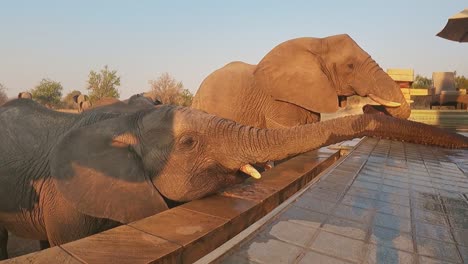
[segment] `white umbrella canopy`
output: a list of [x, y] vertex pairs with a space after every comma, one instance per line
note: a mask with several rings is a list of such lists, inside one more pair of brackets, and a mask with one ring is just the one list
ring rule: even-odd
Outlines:
[[460, 12], [449, 18], [447, 23], [445, 27], [437, 35], [437, 36], [450, 40], [461, 42], [468, 42], [468, 9], [464, 9], [464, 10]]

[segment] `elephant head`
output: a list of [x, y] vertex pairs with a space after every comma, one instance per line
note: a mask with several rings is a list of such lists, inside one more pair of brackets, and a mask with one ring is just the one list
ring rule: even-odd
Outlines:
[[31, 99], [32, 99], [32, 94], [29, 92], [21, 92], [18, 94], [18, 98]]
[[153, 105], [158, 105], [162, 104], [161, 101], [156, 98], [157, 97], [152, 94], [154, 93], [146, 92], [144, 93], [136, 94], [132, 96], [128, 99], [128, 104], [131, 105], [150, 105], [155, 106]]
[[79, 95], [72, 96], [74, 101], [78, 106], [78, 112], [80, 112], [80, 113], [90, 108], [91, 108], [92, 105], [90, 101], [88, 96], [87, 95], [79, 94]]
[[411, 142], [457, 147], [468, 147], [468, 138], [427, 125], [381, 115], [369, 115], [351, 116], [297, 127], [281, 129], [260, 129], [244, 125], [193, 109], [164, 105], [159, 107], [143, 110], [130, 115], [119, 116], [73, 130], [63, 137], [54, 150], [51, 162], [51, 174], [55, 184], [63, 197], [81, 212], [96, 217], [107, 218], [124, 223], [154, 214], [168, 208], [166, 200], [182, 202], [193, 200], [213, 193], [224, 187], [243, 181], [249, 175], [256, 178], [261, 177], [250, 164], [282, 159], [326, 145], [365, 135], [402, 139]]
[[364, 108], [365, 110], [374, 109], [382, 111], [392, 116], [407, 119], [410, 114], [410, 108], [403, 95], [397, 83], [392, 80], [371, 57], [348, 35], [344, 34], [322, 38], [312, 38], [308, 37], [289, 40], [280, 44], [270, 51], [260, 62], [257, 66], [254, 73], [256, 85], [264, 90], [276, 100], [287, 102], [317, 113], [329, 113], [336, 112], [339, 108], [339, 96], [345, 97], [353, 95], [369, 97], [383, 107]]

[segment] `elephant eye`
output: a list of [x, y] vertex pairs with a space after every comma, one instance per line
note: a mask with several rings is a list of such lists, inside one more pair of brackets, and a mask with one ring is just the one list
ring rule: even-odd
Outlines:
[[185, 135], [184, 137], [183, 135], [179, 141], [179, 142], [182, 148], [186, 149], [190, 149], [192, 148], [196, 145], [196, 141], [193, 136]]
[[354, 64], [350, 63], [346, 65], [348, 66], [347, 67], [352, 70], [353, 68], [354, 70]]

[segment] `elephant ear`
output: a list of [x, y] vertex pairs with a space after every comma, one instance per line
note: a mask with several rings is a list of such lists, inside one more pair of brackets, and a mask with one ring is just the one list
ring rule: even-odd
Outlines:
[[140, 144], [137, 137], [129, 128], [132, 123], [128, 116], [105, 120], [95, 124], [76, 129], [68, 133], [58, 144], [51, 155], [51, 174], [55, 185], [63, 197], [80, 212], [95, 217], [111, 219], [122, 223], [126, 223], [140, 219], [168, 209], [166, 203], [145, 172], [138, 151]]
[[262, 89], [276, 100], [282, 101], [297, 105], [311, 111], [319, 113], [331, 113], [337, 111], [339, 106], [338, 95], [324, 62], [320, 55], [324, 51], [322, 47], [322, 43], [321, 39], [311, 38], [298, 38], [282, 43], [269, 52], [261, 61], [257, 66], [254, 73], [256, 85]]

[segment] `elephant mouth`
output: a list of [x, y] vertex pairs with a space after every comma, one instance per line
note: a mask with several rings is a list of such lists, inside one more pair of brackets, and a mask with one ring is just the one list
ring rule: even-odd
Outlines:
[[365, 114], [384, 114], [390, 116], [392, 116], [391, 115], [384, 106], [380, 105], [372, 105], [366, 104], [368, 105], [364, 105], [362, 109]]

